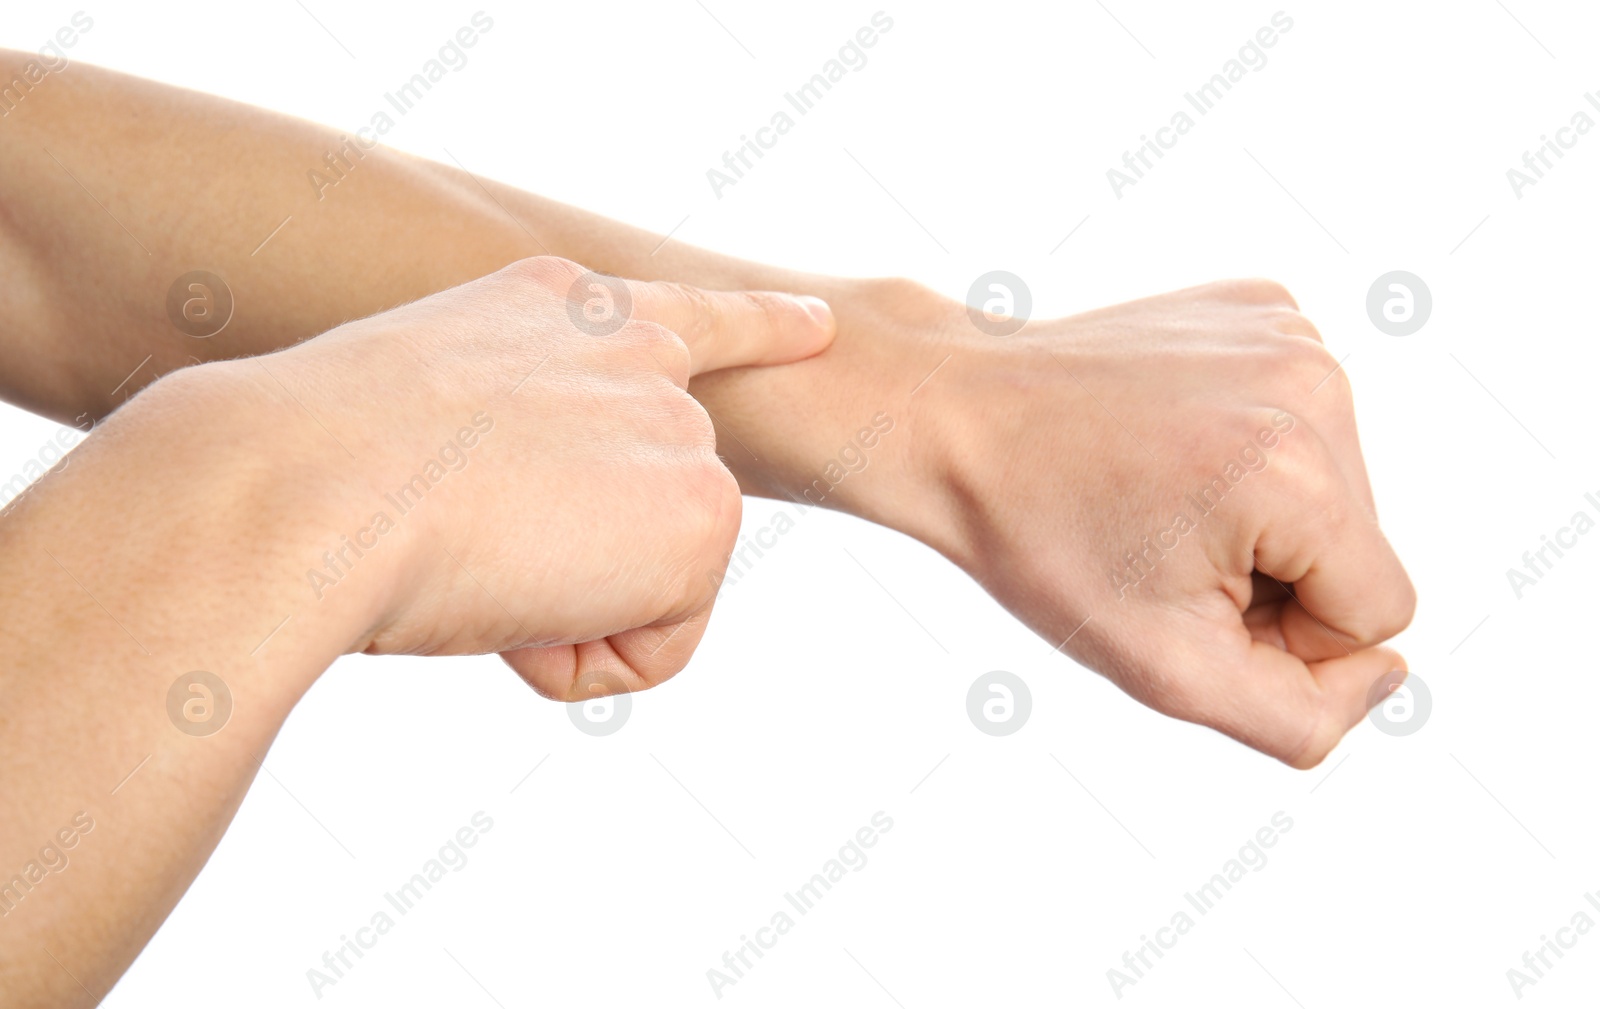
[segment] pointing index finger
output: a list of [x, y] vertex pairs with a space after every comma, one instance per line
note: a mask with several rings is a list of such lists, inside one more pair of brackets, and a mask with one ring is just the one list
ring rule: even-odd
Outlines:
[[827, 348], [837, 331], [831, 308], [819, 298], [764, 291], [720, 292], [669, 282], [630, 282], [635, 318], [660, 324], [678, 335], [690, 349], [691, 376], [726, 368], [782, 364], [805, 359]]

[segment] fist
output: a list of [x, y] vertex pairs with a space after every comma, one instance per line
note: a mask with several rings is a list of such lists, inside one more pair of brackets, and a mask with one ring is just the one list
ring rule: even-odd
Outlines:
[[1281, 285], [1238, 280], [1186, 290], [1055, 321], [1031, 323], [1003, 341], [986, 342], [941, 385], [929, 387], [923, 422], [940, 430], [957, 500], [971, 503], [952, 554], [998, 598], [1038, 632], [1157, 711], [1214, 728], [1297, 767], [1315, 766], [1404, 672], [1401, 656], [1379, 645], [1409, 624], [1416, 602], [1411, 584], [1379, 526], [1358, 440], [1348, 377]]

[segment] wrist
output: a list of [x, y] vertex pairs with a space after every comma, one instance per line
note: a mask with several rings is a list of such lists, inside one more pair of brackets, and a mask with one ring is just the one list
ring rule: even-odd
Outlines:
[[835, 343], [819, 356], [789, 365], [715, 373], [697, 380], [692, 390], [718, 424], [720, 452], [746, 493], [832, 508], [902, 531], [954, 558], [961, 556], [962, 505], [950, 476], [961, 423], [950, 412], [949, 382], [983, 352], [984, 342], [968, 332], [965, 308], [913, 282], [899, 279], [809, 280], [798, 293], [815, 294], [831, 303], [839, 328]]
[[299, 377], [292, 351], [263, 358], [213, 363], [181, 370], [161, 379], [139, 396], [149, 436], [159, 442], [189, 441], [184, 453], [174, 453], [160, 483], [169, 488], [183, 488], [193, 507], [205, 516], [196, 523], [234, 570], [224, 584], [252, 586], [246, 601], [254, 609], [275, 615], [268, 625], [289, 617], [283, 635], [293, 633], [311, 657], [301, 689], [339, 655], [364, 649], [389, 611], [410, 547], [389, 541], [363, 551], [361, 529], [369, 524], [371, 491], [359, 458], [374, 452], [350, 433], [337, 412], [324, 408], [314, 388]]

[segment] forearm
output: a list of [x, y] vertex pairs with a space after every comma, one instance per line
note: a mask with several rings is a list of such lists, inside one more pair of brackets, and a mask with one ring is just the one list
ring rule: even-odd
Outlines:
[[[834, 305], [841, 331], [834, 348], [815, 360], [765, 373], [736, 372], [697, 383], [694, 390], [718, 423], [721, 453], [748, 492], [806, 499], [893, 523], [888, 492], [865, 492], [877, 485], [906, 482], [928, 461], [911, 455], [910, 391], [951, 351], [927, 336], [889, 325], [891, 312], [926, 311], [935, 300], [894, 282], [851, 281], [778, 269], [711, 253], [484, 179], [376, 146], [366, 149], [334, 129], [79, 64], [36, 91], [1, 124], [0, 176], [7, 216], [0, 218], [0, 259], [14, 281], [0, 290], [0, 396], [53, 417], [103, 416], [156, 376], [193, 362], [264, 353], [303, 340], [338, 324], [425, 296], [531, 255], [558, 255], [617, 276], [684, 282], [715, 289], [772, 289], [820, 295]], [[177, 278], [199, 268], [224, 278], [235, 305], [225, 329], [205, 339], [187, 335], [167, 315], [168, 290]], [[845, 445], [882, 413], [897, 429], [869, 452], [868, 471], [838, 483], [822, 478]]]
[[[342, 144], [340, 132], [246, 106], [77, 63], [35, 90], [0, 123], [0, 257], [9, 281], [0, 288], [0, 395], [58, 419], [83, 412], [102, 417], [157, 376], [198, 360], [258, 354], [298, 342], [338, 324], [470, 279], [539, 249], [487, 199], [453, 172], [380, 148], [367, 152], [346, 182], [319, 200], [307, 176]], [[225, 278], [236, 307], [222, 332], [200, 339], [179, 329], [166, 310], [168, 290], [180, 276], [201, 269]], [[17, 64], [29, 54], [4, 53], [0, 69]]]
[[[740, 515], [738, 489], [716, 458], [705, 415], [685, 389], [690, 374], [797, 359], [828, 346], [832, 323], [810, 303], [771, 294], [759, 299], [628, 281], [635, 322], [600, 339], [574, 319], [568, 290], [588, 273], [566, 259], [534, 258], [418, 302], [337, 328], [281, 353], [182, 369], [142, 393], [0, 515], [0, 985], [7, 1005], [94, 1004], [150, 936], [213, 849], [289, 709], [335, 657], [350, 651], [420, 655], [500, 653], [533, 686], [553, 698], [589, 699], [595, 690], [651, 686], [681, 670], [702, 635]], [[676, 352], [678, 371], [659, 370]]]
[[[307, 608], [303, 570], [326, 545], [326, 529], [340, 528], [323, 495], [310, 496], [322, 434], [265, 397], [251, 398], [240, 389], [208, 391], [209, 376], [194, 370], [152, 389], [90, 437], [71, 457], [0, 516], [0, 698], [0, 980], [8, 1006], [94, 1005], [137, 954], [205, 862], [230, 820], [286, 714], [310, 682], [341, 652], [358, 644], [378, 595], [353, 588]], [[208, 695], [178, 681], [201, 670], [227, 686]], [[268, 464], [285, 450], [301, 460], [293, 470]], [[370, 563], [375, 588], [381, 560]]]

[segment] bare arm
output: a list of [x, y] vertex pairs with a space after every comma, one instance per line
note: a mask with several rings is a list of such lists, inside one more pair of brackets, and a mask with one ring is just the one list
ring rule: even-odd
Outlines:
[[[1413, 589], [1380, 530], [1359, 446], [1347, 377], [1282, 286], [1260, 281], [1213, 284], [1061, 320], [1036, 320], [1000, 339], [972, 323], [965, 308], [906, 281], [854, 281], [792, 273], [686, 247], [566, 206], [380, 148], [359, 152], [333, 131], [231, 103], [78, 65], [39, 89], [0, 126], [0, 276], [0, 393], [58, 418], [105, 411], [146, 376], [200, 359], [260, 353], [535, 254], [557, 254], [609, 273], [725, 289], [774, 289], [822, 295], [833, 307], [839, 334], [829, 351], [793, 365], [705, 375], [690, 388], [718, 425], [719, 451], [745, 491], [834, 506], [914, 535], [954, 559], [1035, 630], [1161, 712], [1212, 726], [1299, 767], [1317, 763], [1368, 710], [1371, 687], [1401, 662], [1378, 645], [1410, 622]], [[239, 306], [227, 328], [204, 340], [181, 334], [164, 310], [172, 280], [201, 265], [224, 276]], [[330, 157], [350, 168], [323, 200], [307, 176]]]
[[[834, 304], [840, 320], [840, 351], [819, 368], [789, 371], [780, 383], [705, 382], [694, 389], [721, 427], [723, 455], [747, 492], [798, 498], [842, 445], [879, 412], [890, 408], [949, 352], [928, 326], [891, 328], [890, 312], [960, 317], [960, 310], [907, 281], [849, 281], [762, 266], [694, 248], [615, 221], [290, 117], [78, 63], [34, 90], [0, 126], [0, 397], [56, 419], [105, 415], [155, 377], [191, 363], [275, 351], [338, 325], [464, 282], [531, 255], [557, 255], [618, 276], [677, 281], [717, 290], [781, 290], [818, 295]], [[199, 268], [223, 277], [235, 305], [224, 329], [207, 339], [188, 336], [168, 314], [168, 297], [175, 280]], [[876, 454], [874, 476], [811, 498], [911, 530], [918, 517], [890, 510], [887, 476], [906, 477], [912, 462], [890, 444]], [[24, 63], [31, 54], [5, 52], [0, 67]], [[772, 419], [779, 407], [783, 421], [770, 429], [750, 412]], [[218, 290], [200, 309], [225, 310]], [[874, 497], [857, 491], [875, 480], [885, 489]]]
[[686, 293], [676, 286], [629, 284], [636, 320], [597, 341], [570, 317], [567, 290], [584, 269], [557, 258], [539, 258], [262, 358], [190, 367], [158, 381], [93, 433], [71, 459], [0, 516], [0, 988], [5, 1006], [95, 1005], [159, 925], [214, 849], [287, 713], [318, 674], [342, 653], [500, 654], [535, 690], [567, 701], [657, 684], [683, 667], [701, 638], [741, 512], [737, 485], [716, 458], [709, 421], [684, 387], [694, 372], [796, 359], [826, 347], [832, 327], [795, 299]]

